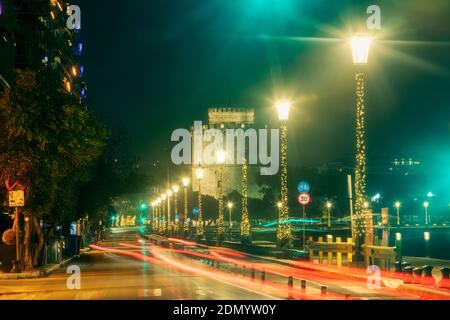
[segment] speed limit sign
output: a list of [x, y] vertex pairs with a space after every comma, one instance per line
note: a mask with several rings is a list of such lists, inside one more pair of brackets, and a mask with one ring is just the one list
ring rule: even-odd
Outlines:
[[309, 194], [307, 193], [301, 193], [298, 197], [298, 202], [302, 205], [304, 206], [309, 204], [311, 202], [311, 198]]

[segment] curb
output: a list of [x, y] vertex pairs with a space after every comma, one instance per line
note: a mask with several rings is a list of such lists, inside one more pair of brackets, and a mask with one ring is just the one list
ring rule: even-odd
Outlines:
[[62, 261], [61, 263], [53, 265], [47, 267], [44, 267], [37, 271], [25, 273], [12, 273], [0, 274], [0, 280], [26, 279], [30, 279], [41, 278], [45, 277], [62, 267], [67, 263], [71, 261], [76, 258], [78, 256], [74, 256], [72, 257]]

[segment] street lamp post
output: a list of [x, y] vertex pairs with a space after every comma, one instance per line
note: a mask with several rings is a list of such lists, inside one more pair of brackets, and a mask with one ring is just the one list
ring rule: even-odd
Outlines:
[[156, 229], [159, 233], [160, 228], [161, 216], [161, 203], [162, 201], [160, 197], [156, 200], [157, 204], [157, 218]]
[[180, 219], [178, 209], [177, 197], [179, 190], [179, 186], [177, 185], [173, 185], [172, 188], [174, 195], [174, 212], [175, 216], [178, 216], [178, 220], [176, 220], [174, 229], [175, 234], [179, 233], [180, 227], [179, 229], [180, 224], [179, 223]]
[[331, 226], [331, 211], [332, 203], [329, 201], [327, 201], [326, 205], [328, 213], [328, 228], [332, 227]]
[[242, 207], [241, 220], [241, 244], [246, 245], [251, 244], [251, 226], [248, 208], [248, 168], [247, 161], [244, 157], [242, 167], [241, 191], [242, 193], [242, 204], [241, 209]]
[[429, 217], [428, 212], [429, 202], [427, 201], [426, 200], [423, 204], [423, 205], [425, 209], [425, 225], [428, 225], [429, 223]]
[[364, 99], [365, 91], [364, 74], [362, 68], [367, 65], [371, 40], [367, 35], [356, 35], [351, 40], [352, 53], [354, 65], [358, 67], [355, 77], [356, 83], [356, 151], [355, 182], [355, 216], [356, 222], [355, 243], [357, 259], [361, 257], [360, 252], [360, 248], [362, 240], [362, 236], [365, 232], [365, 223], [366, 219], [365, 215], [367, 211], [364, 207], [366, 188], [366, 157], [365, 134], [365, 110]]
[[162, 202], [162, 206], [161, 204], [162, 210], [162, 218], [160, 231], [163, 233], [166, 231], [166, 212], [165, 201], [167, 197], [167, 196], [164, 192], [161, 196]]
[[184, 190], [184, 205], [183, 224], [183, 228], [184, 234], [186, 237], [188, 230], [189, 232], [188, 213], [188, 199], [187, 190], [190, 181], [189, 178], [183, 178], [182, 181], [183, 186]]
[[225, 162], [226, 153], [222, 150], [219, 150], [216, 155], [217, 162], [219, 165], [219, 173], [218, 194], [219, 192], [218, 199], [218, 210], [217, 233], [217, 241], [219, 245], [220, 245], [223, 239], [224, 231], [225, 231], [224, 226], [224, 212], [223, 189], [223, 166]]
[[156, 218], [155, 220], [156, 212], [156, 201], [152, 201], [151, 203], [152, 211], [151, 220], [150, 218], [151, 224], [151, 230], [155, 230], [154, 229], [156, 225]]
[[288, 202], [287, 161], [287, 123], [289, 116], [289, 112], [291, 105], [289, 102], [283, 101], [285, 102], [277, 102], [276, 107], [280, 122], [281, 122], [280, 127], [281, 135], [280, 133], [281, 145], [281, 192], [281, 203], [282, 205], [280, 209], [277, 233], [278, 246], [281, 248], [288, 244], [291, 238], [291, 225], [287, 222], [289, 218]]
[[171, 208], [171, 201], [170, 197], [171, 198], [173, 194], [172, 190], [168, 189], [166, 193], [167, 195], [167, 234], [170, 235], [171, 235], [172, 229], [172, 225]]
[[397, 225], [399, 226], [401, 222], [400, 219], [400, 210], [401, 204], [398, 200], [396, 203], [395, 201], [395, 206], [397, 214]]
[[204, 231], [203, 225], [202, 208], [202, 202], [201, 185], [201, 181], [203, 177], [205, 171], [201, 168], [197, 168], [196, 171], [196, 177], [198, 181], [198, 209], [197, 230], [197, 238], [201, 239], [202, 237], [203, 239]]
[[233, 204], [232, 202], [228, 202], [227, 205], [229, 212], [229, 239], [231, 242], [231, 236], [232, 232], [231, 234], [232, 228], [232, 212]]
[[[279, 217], [281, 214], [282, 202], [278, 201], [280, 202], [277, 202], [278, 214]], [[276, 218], [275, 219], [276, 221]]]

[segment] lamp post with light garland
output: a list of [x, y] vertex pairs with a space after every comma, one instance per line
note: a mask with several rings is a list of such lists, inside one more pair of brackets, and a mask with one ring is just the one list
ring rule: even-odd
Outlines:
[[198, 240], [202, 239], [204, 235], [203, 221], [202, 208], [202, 203], [201, 182], [202, 178], [203, 180], [204, 170], [201, 168], [197, 168], [196, 171], [196, 177], [198, 181], [198, 217], [197, 222], [196, 235]]
[[189, 230], [188, 213], [188, 197], [187, 190], [190, 181], [189, 178], [186, 177], [182, 179], [182, 182], [184, 190], [184, 212], [182, 222], [183, 220], [183, 233], [186, 238], [187, 235]]
[[365, 233], [366, 221], [372, 217], [365, 217], [370, 211], [366, 205], [366, 155], [365, 132], [365, 76], [363, 70], [368, 62], [369, 50], [372, 42], [371, 38], [364, 34], [360, 34], [354, 36], [351, 40], [352, 55], [354, 64], [357, 68], [355, 76], [356, 86], [356, 154], [355, 158], [356, 162], [355, 169], [355, 216], [354, 231], [355, 239], [356, 259], [361, 259], [361, 251], [362, 237]]
[[281, 123], [280, 127], [281, 151], [281, 174], [280, 172], [281, 180], [281, 207], [279, 211], [279, 215], [277, 233], [277, 243], [279, 248], [282, 248], [289, 244], [292, 234], [291, 226], [288, 222], [289, 216], [288, 202], [287, 161], [287, 123], [289, 116], [289, 111], [291, 106], [291, 102], [283, 101], [276, 104], [279, 119]]

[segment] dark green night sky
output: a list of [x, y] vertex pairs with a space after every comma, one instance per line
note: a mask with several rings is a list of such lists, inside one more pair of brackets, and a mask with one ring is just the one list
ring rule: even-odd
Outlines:
[[365, 23], [367, 5], [378, 4], [382, 10], [382, 29], [378, 34], [379, 39], [369, 58], [367, 92], [368, 159], [403, 157], [419, 158], [426, 163], [440, 163], [448, 173], [450, 160], [450, 54], [450, 30], [447, 14], [450, 10], [450, 1], [444, 0], [424, 1], [420, 0], [376, 1], [284, 0], [133, 0], [129, 1], [79, 0], [82, 11], [82, 35], [85, 45], [84, 62], [89, 89], [90, 107], [112, 125], [124, 125], [130, 133], [134, 150], [145, 162], [157, 158], [170, 143], [170, 133], [174, 128], [188, 127], [196, 120], [207, 120], [207, 108], [225, 106], [255, 108], [258, 122], [276, 125], [272, 101], [278, 96], [290, 96], [296, 101], [290, 122], [289, 159], [296, 164], [314, 165], [341, 159], [351, 159], [354, 151], [354, 88], [350, 49], [345, 41], [304, 41], [298, 37], [343, 38]]

